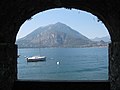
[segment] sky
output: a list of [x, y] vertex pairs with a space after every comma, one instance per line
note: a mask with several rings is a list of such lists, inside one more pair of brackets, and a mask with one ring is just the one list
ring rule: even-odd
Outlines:
[[34, 31], [36, 29], [42, 26], [46, 26], [50, 24], [56, 24], [54, 23], [60, 22], [65, 24], [69, 26], [73, 29], [79, 32], [89, 38], [92, 39], [96, 37], [103, 37], [109, 35], [108, 31], [104, 24], [100, 21], [101, 22], [96, 21], [98, 20], [97, 17], [88, 12], [75, 9], [69, 10], [70, 9], [60, 8], [55, 8], [57, 9], [52, 9], [41, 12], [36, 14], [37, 15], [32, 16], [30, 20], [26, 20], [22, 25], [20, 28], [19, 32], [18, 32], [16, 40], [17, 39], [21, 38], [23, 37]]

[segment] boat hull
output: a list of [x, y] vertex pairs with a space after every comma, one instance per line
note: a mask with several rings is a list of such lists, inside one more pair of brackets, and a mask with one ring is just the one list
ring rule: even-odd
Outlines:
[[35, 62], [42, 61], [46, 61], [46, 57], [44, 56], [33, 56], [35, 57], [31, 57], [27, 58], [27, 62]]

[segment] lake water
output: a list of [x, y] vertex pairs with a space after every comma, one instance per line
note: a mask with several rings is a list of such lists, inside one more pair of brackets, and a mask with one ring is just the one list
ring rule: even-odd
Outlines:
[[[18, 63], [17, 65], [18, 69], [18, 79], [31, 80], [108, 80], [108, 48], [43, 48], [39, 50], [38, 48], [28, 48], [24, 49], [18, 49], [18, 54], [20, 54], [20, 56], [17, 61]], [[39, 55], [40, 51], [41, 53], [41, 55], [45, 55], [47, 57], [45, 62], [28, 62], [26, 61], [26, 57]], [[59, 62], [59, 64], [56, 63]]]

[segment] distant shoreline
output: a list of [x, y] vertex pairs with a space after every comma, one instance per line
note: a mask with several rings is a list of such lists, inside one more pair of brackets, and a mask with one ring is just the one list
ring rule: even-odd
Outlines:
[[[40, 47], [43, 48], [108, 48], [108, 46], [95, 46], [93, 47]], [[39, 47], [18, 47], [18, 49], [31, 48], [41, 48]]]

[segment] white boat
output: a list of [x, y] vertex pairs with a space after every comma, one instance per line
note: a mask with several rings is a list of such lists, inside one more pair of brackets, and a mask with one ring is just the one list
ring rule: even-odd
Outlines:
[[41, 61], [45, 61], [46, 59], [46, 57], [44, 56], [32, 56], [34, 57], [29, 57], [27, 58], [27, 62], [34, 62]]

